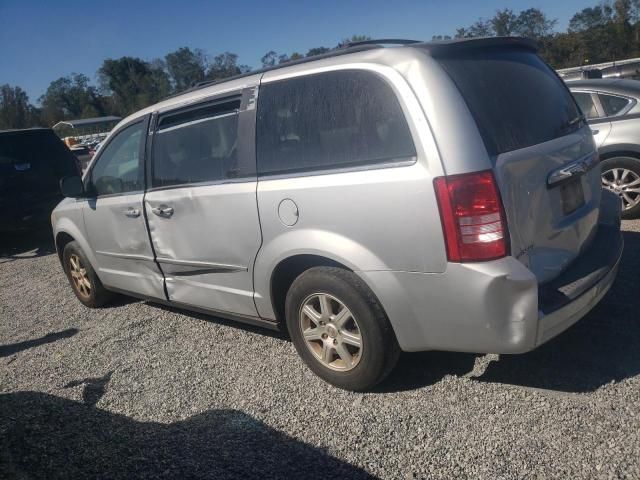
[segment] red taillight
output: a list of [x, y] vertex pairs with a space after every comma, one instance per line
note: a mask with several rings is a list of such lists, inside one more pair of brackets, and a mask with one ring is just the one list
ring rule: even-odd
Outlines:
[[482, 261], [504, 257], [508, 252], [508, 239], [505, 216], [495, 179], [491, 170], [466, 174], [434, 178], [434, 184], [439, 206], [447, 252], [448, 260], [454, 262]]

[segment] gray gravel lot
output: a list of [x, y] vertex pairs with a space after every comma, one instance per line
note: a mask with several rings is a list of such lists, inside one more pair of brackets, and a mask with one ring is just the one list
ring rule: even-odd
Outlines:
[[126, 298], [111, 307], [94, 311], [80, 305], [68, 286], [48, 238], [21, 237], [0, 239], [0, 477], [15, 478], [341, 478], [640, 478], [640, 221], [624, 223], [626, 247], [619, 279], [601, 304], [576, 326], [542, 348], [525, 355], [500, 357], [436, 352], [403, 355], [391, 378], [374, 393], [358, 394], [340, 391], [322, 382], [303, 366], [287, 337], [221, 320], [177, 311]]

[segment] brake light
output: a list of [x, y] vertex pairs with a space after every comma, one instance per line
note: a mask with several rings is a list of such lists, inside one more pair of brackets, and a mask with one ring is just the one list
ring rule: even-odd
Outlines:
[[504, 211], [495, 179], [491, 170], [466, 174], [434, 178], [434, 185], [438, 202], [447, 251], [448, 261], [455, 262], [481, 261], [505, 257], [508, 253], [508, 238], [506, 221]]

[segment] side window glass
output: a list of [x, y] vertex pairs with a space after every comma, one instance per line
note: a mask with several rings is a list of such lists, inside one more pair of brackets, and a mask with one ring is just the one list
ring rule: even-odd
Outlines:
[[92, 183], [98, 196], [102, 195], [123, 193], [143, 190], [143, 178], [140, 160], [140, 153], [141, 141], [144, 137], [144, 122], [139, 122], [120, 131], [105, 147], [91, 173]]
[[627, 98], [599, 93], [599, 97], [602, 105], [605, 112], [606, 116], [612, 116], [616, 115], [622, 111], [629, 104], [629, 100]]
[[152, 187], [158, 187], [197, 183], [237, 178], [240, 174], [238, 164], [238, 123], [240, 99], [233, 100], [166, 116], [160, 118], [154, 140], [152, 164]]
[[370, 72], [352, 70], [323, 73], [269, 83], [262, 85], [258, 96], [257, 151], [258, 171], [263, 175], [377, 164], [414, 157], [416, 152], [410, 132], [396, 94], [382, 77]]
[[591, 94], [587, 92], [573, 92], [573, 95], [582, 112], [583, 112], [587, 119], [597, 118], [598, 114]]

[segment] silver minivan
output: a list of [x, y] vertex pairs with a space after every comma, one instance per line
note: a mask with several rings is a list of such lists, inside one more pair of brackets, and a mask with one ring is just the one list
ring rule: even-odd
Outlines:
[[575, 323], [599, 302], [614, 280], [622, 251], [619, 197], [601, 188], [598, 158], [590, 128], [563, 82], [536, 54], [534, 43], [513, 37], [429, 43], [409, 42], [391, 47], [368, 41], [316, 57], [198, 87], [129, 116], [115, 128], [82, 177], [67, 177], [60, 184], [66, 197], [51, 214], [57, 250], [74, 292], [85, 306], [100, 307], [116, 292], [274, 329], [285, 328], [304, 362], [320, 377], [341, 388], [366, 391], [382, 380], [392, 369], [401, 351], [443, 350], [508, 354], [530, 351]]

